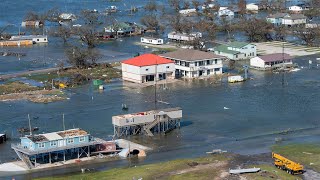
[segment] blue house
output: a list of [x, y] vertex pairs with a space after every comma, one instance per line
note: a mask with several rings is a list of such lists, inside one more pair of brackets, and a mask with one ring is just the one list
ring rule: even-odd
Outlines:
[[23, 137], [21, 137], [21, 146], [25, 149], [27, 149], [33, 151], [44, 150], [44, 149], [48, 150], [57, 148], [58, 147], [66, 147], [72, 145], [76, 145], [85, 143], [89, 143], [90, 136], [86, 131], [79, 129], [72, 129], [64, 131], [50, 133], [35, 135], [31, 135]]
[[20, 144], [16, 145], [12, 145], [12, 147], [15, 151], [19, 157], [27, 166], [30, 170], [38, 165], [41, 164], [66, 161], [72, 159], [78, 159], [82, 157], [90, 157], [91, 152], [96, 150], [96, 145], [102, 144], [102, 141], [98, 139], [91, 137], [91, 135], [85, 131], [81, 129], [70, 129], [68, 130], [62, 131], [43, 134], [33, 135], [28, 135], [20, 138], [21, 140]]
[[282, 25], [282, 19], [288, 14], [286, 13], [278, 13], [274, 14], [271, 14], [267, 16], [266, 20], [276, 26], [278, 26]]

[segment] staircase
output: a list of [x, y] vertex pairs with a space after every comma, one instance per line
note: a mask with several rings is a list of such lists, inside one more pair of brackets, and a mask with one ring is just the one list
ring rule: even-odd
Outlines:
[[158, 115], [156, 115], [156, 117], [154, 121], [144, 127], [144, 129], [148, 136], [154, 136], [152, 132], [151, 131], [152, 128], [157, 125], [160, 121], [160, 116]]
[[27, 156], [26, 156], [20, 152], [15, 150], [15, 151], [20, 159], [25, 163], [28, 168], [28, 169], [32, 169], [34, 166], [33, 165]]

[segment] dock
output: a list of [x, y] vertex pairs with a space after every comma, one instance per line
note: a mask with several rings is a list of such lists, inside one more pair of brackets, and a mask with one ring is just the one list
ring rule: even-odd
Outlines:
[[165, 133], [177, 128], [180, 128], [180, 122], [182, 118], [182, 110], [179, 106], [175, 108], [171, 108], [158, 110], [154, 110], [129, 114], [114, 116], [112, 118], [112, 123], [114, 127], [114, 138], [126, 136], [135, 135], [141, 135], [154, 136], [155, 133]]

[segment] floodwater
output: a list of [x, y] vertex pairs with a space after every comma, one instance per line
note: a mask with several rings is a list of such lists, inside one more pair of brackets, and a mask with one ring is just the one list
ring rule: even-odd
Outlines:
[[[254, 79], [243, 83], [229, 84], [224, 80], [220, 83], [216, 84], [209, 80], [180, 81], [174, 84], [168, 84], [169, 89], [165, 90], [158, 85], [158, 99], [171, 103], [167, 105], [158, 103], [156, 107], [163, 108], [179, 106], [183, 109], [183, 119], [181, 129], [172, 131], [169, 135], [151, 138], [131, 137], [136, 141], [155, 148], [145, 159], [133, 162], [124, 160], [87, 166], [98, 170], [102, 170], [114, 167], [156, 162], [179, 158], [195, 157], [200, 156], [213, 149], [221, 149], [242, 154], [251, 154], [268, 152], [270, 147], [275, 143], [275, 138], [282, 138], [284, 143], [297, 143], [302, 142], [319, 143], [320, 87], [319, 69], [315, 67], [308, 69], [308, 59], [314, 60], [316, 56], [295, 59], [299, 65], [305, 67], [300, 71], [286, 74], [284, 86], [281, 82], [281, 74], [274, 74], [250, 70], [250, 76]], [[66, 128], [80, 127], [86, 130], [96, 137], [110, 139], [113, 132], [111, 121], [111, 116], [125, 113], [121, 109], [121, 104], [126, 103], [130, 109], [128, 113], [154, 109], [154, 87], [142, 88], [125, 88], [120, 80], [116, 80], [106, 86], [106, 90], [101, 93], [90, 84], [77, 89], [68, 90], [69, 100], [46, 104], [37, 104], [24, 101], [0, 103], [0, 133], [5, 132], [12, 138], [7, 143], [0, 145], [0, 162], [7, 162], [17, 158], [16, 154], [10, 149], [10, 144], [19, 142], [19, 135], [16, 128], [28, 126], [27, 114], [31, 116], [32, 126], [40, 127], [39, 133], [63, 130], [62, 119], [62, 114], [65, 114], [65, 122]], [[134, 0], [125, 3], [95, 0], [89, 1], [55, 0], [56, 1], [39, 0], [37, 4], [20, 0], [14, 1], [5, 0], [0, 6], [0, 24], [19, 24], [27, 11], [32, 10], [36, 11], [41, 7], [41, 11], [57, 6], [67, 12], [75, 12], [79, 6], [101, 10], [110, 5], [116, 5], [121, 8], [130, 7], [132, 3], [137, 6], [148, 1]], [[52, 67], [61, 61], [65, 61], [64, 52], [64, 45], [58, 40], [50, 37], [48, 45], [16, 48], [9, 49], [5, 48], [0, 50], [8, 50], [22, 52], [26, 52], [27, 56], [21, 58], [11, 57], [0, 57], [0, 74]], [[116, 61], [130, 57], [138, 52], [141, 53], [151, 51], [142, 47], [136, 46], [132, 43], [139, 41], [139, 37], [129, 37], [122, 40], [105, 43], [98, 47], [104, 53], [105, 61]], [[34, 177], [46, 176], [76, 172], [80, 172], [80, 167], [63, 169], [17, 177], [19, 179], [30, 179]], [[119, 20], [129, 19], [138, 22], [139, 15], [133, 17], [125, 16], [124, 12], [118, 16]], [[18, 32], [18, 27], [11, 27], [13, 31]], [[283, 131], [288, 131], [287, 135], [279, 133]], [[224, 107], [230, 108], [226, 111]]]
[[[295, 62], [304, 67], [301, 71], [286, 74], [284, 84], [282, 85], [282, 75], [250, 70], [250, 76], [254, 79], [243, 83], [229, 84], [223, 80], [220, 84], [216, 84], [209, 80], [181, 81], [177, 83], [167, 85], [170, 89], [164, 90], [160, 84], [158, 88], [158, 99], [168, 102], [172, 105], [156, 104], [160, 108], [180, 106], [183, 110], [183, 120], [181, 129], [172, 131], [169, 135], [151, 138], [132, 137], [139, 142], [154, 147], [155, 151], [148, 155], [143, 161], [133, 162], [135, 164], [155, 162], [179, 158], [184, 158], [200, 156], [213, 149], [222, 149], [232, 152], [243, 154], [253, 154], [269, 152], [269, 147], [276, 143], [274, 138], [283, 138], [283, 143], [302, 142], [319, 143], [320, 127], [319, 119], [320, 111], [320, 83], [319, 70], [315, 67], [309, 69], [306, 60], [316, 57], [309, 57]], [[152, 109], [154, 105], [154, 87], [142, 88], [125, 88], [120, 80], [116, 80], [110, 84], [106, 84], [107, 89], [102, 93], [93, 88], [91, 84], [78, 89], [69, 90], [70, 100], [46, 104], [38, 104], [26, 102], [8, 102], [0, 103], [0, 132], [6, 131], [12, 138], [9, 142], [0, 146], [0, 158], [2, 162], [12, 160], [17, 157], [10, 148], [10, 144], [18, 141], [18, 134], [15, 128], [28, 125], [27, 114], [31, 114], [32, 125], [40, 128], [40, 132], [48, 132], [62, 130], [62, 116], [64, 112], [66, 128], [80, 127], [88, 131], [94, 136], [106, 139], [110, 139], [113, 132], [111, 121], [111, 116], [125, 113], [121, 109], [121, 103], [128, 104], [129, 112], [137, 112]], [[101, 170], [117, 166], [127, 166], [131, 162], [125, 160], [118, 162], [110, 162], [89, 166]], [[79, 167], [53, 171], [45, 173], [40, 175], [49, 175], [75, 171], [79, 172]], [[37, 177], [41, 174], [34, 174], [27, 177]], [[288, 131], [289, 133], [279, 134], [284, 131]], [[224, 107], [230, 108], [226, 111]]]

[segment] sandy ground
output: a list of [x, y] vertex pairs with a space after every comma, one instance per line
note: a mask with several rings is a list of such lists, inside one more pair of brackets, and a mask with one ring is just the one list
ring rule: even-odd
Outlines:
[[[304, 56], [311, 55], [315, 54], [320, 53], [320, 49], [315, 47], [310, 47], [298, 45], [296, 45], [289, 43], [284, 43], [284, 52], [291, 55], [292, 56]], [[254, 43], [257, 47], [257, 53], [261, 55], [277, 53], [282, 53], [283, 51], [283, 44], [282, 42], [275, 41], [271, 42]]]
[[[63, 94], [59, 91], [61, 90], [40, 90], [36, 91], [30, 91], [18, 93], [15, 93], [0, 95], [0, 101], [10, 101], [23, 100], [27, 100], [32, 102], [41, 103], [46, 103], [58, 101], [67, 99], [65, 98], [67, 97], [63, 97], [59, 94]], [[60, 95], [57, 95], [58, 94]]]

